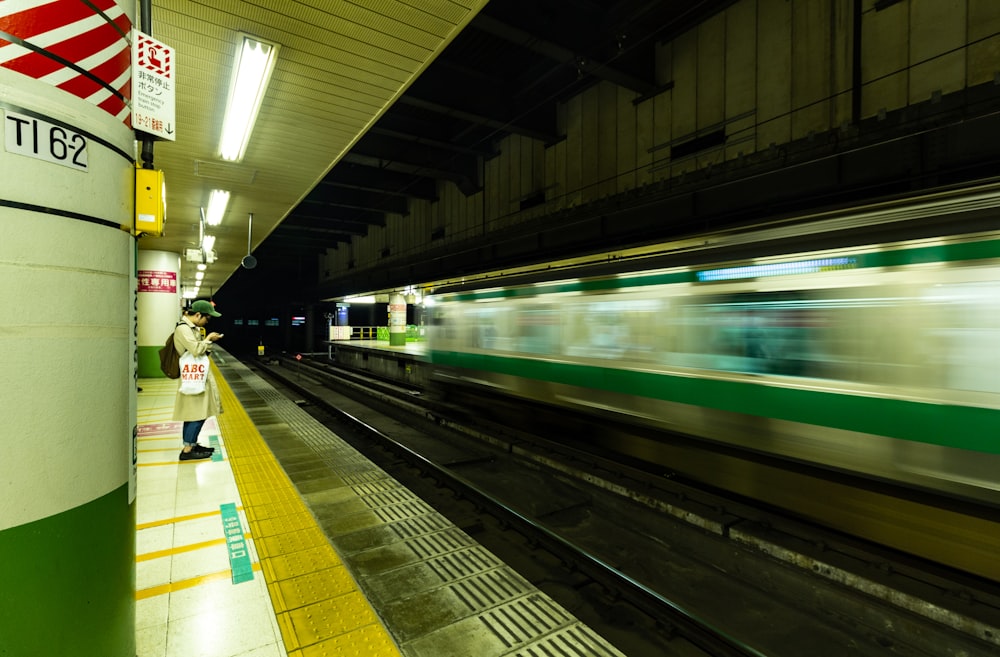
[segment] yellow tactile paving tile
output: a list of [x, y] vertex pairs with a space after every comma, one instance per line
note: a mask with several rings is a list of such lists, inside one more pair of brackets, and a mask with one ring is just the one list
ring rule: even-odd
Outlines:
[[352, 578], [344, 566], [336, 566], [319, 571], [311, 572], [301, 576], [276, 582], [273, 586], [275, 592], [272, 597], [280, 597], [283, 608], [289, 610], [307, 606], [321, 602], [325, 599], [349, 593], [354, 589], [355, 585]]
[[289, 657], [391, 657], [399, 654], [395, 644], [386, 642], [380, 632], [378, 627], [373, 625], [362, 628], [347, 635], [341, 635], [289, 653]]
[[217, 418], [229, 460], [259, 557], [260, 569], [266, 582], [289, 657], [399, 657], [400, 652], [304, 503], [292, 483], [271, 452], [220, 372], [215, 369], [225, 412]]
[[287, 615], [300, 647], [314, 644], [324, 640], [348, 633], [353, 630], [376, 623], [378, 619], [360, 592], [353, 591], [334, 598], [329, 598], [307, 606], [288, 611]]

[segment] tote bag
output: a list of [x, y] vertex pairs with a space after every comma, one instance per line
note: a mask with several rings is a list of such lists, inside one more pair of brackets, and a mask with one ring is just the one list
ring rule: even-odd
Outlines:
[[206, 379], [209, 368], [209, 359], [208, 355], [196, 356], [186, 351], [179, 359], [180, 369], [180, 377], [181, 381], [179, 392], [186, 395], [197, 395], [205, 392]]

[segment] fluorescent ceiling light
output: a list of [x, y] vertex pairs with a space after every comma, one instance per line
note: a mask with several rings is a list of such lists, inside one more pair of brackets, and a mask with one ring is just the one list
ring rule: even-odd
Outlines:
[[205, 276], [204, 272], [200, 271], [199, 271], [195, 273], [195, 277], [196, 281], [201, 282]]
[[197, 270], [200, 271], [204, 271], [207, 269], [207, 265], [202, 263], [198, 263], [200, 264], [197, 264]]
[[208, 252], [213, 251], [216, 238], [215, 236], [206, 234], [203, 238], [202, 243], [202, 247], [203, 251]]
[[225, 190], [216, 189], [211, 192], [206, 215], [206, 221], [209, 226], [217, 226], [221, 224], [230, 196], [230, 192]]
[[278, 46], [261, 41], [247, 35], [241, 35], [241, 44], [234, 63], [234, 73], [230, 84], [220, 145], [220, 155], [223, 160], [240, 161], [244, 156], [247, 146], [273, 66]]

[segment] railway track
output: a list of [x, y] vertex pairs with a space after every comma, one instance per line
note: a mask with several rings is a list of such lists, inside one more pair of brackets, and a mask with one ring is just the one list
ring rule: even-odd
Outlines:
[[[649, 622], [667, 631], [659, 643], [676, 641], [703, 654], [798, 654], [820, 636], [826, 648], [809, 647], [810, 654], [854, 654], [963, 655], [990, 654], [998, 649], [996, 592], [975, 578], [930, 569], [836, 534], [831, 534], [736, 499], [701, 490], [676, 472], [614, 456], [594, 440], [597, 454], [534, 437], [509, 426], [488, 428], [480, 412], [474, 429], [446, 414], [454, 407], [421, 403], [417, 391], [372, 382], [348, 373], [333, 373], [324, 365], [259, 367], [310, 401], [322, 416], [340, 415], [330, 408], [354, 408], [355, 428], [338, 427], [337, 431], [360, 432], [359, 443], [369, 444], [376, 435], [391, 451], [388, 463], [406, 461], [406, 468], [422, 472], [411, 479], [433, 481], [432, 492], [444, 486], [474, 510], [472, 517], [488, 516], [497, 528], [515, 528], [525, 543], [550, 555], [571, 575], [553, 588], [579, 592], [596, 587], [599, 597], [631, 608], [625, 627]], [[368, 396], [364, 405], [341, 394], [360, 395], [363, 389]], [[545, 426], [556, 420], [532, 414], [535, 424]], [[614, 624], [604, 630], [611, 634], [633, 634]], [[515, 410], [506, 408], [496, 411], [510, 419]], [[588, 623], [601, 622], [601, 613], [594, 611]], [[545, 489], [545, 499], [529, 491]]]

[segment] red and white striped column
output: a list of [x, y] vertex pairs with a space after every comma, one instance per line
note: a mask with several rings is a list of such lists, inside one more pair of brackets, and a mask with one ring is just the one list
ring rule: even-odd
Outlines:
[[0, 654], [24, 656], [135, 657], [134, 483], [135, 373], [135, 240], [128, 229], [134, 209], [134, 135], [130, 127], [131, 65], [130, 39], [136, 3], [111, 0], [1, 0], [0, 5], [0, 103], [4, 149], [0, 150], [0, 367], [4, 380], [0, 402], [0, 492]]

